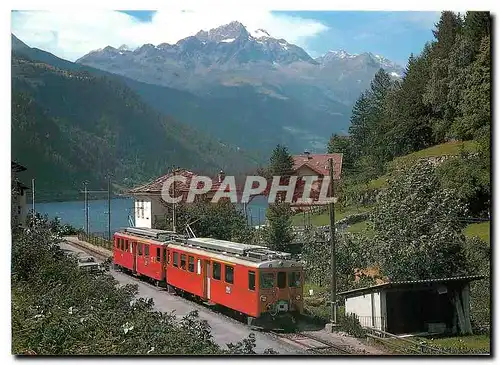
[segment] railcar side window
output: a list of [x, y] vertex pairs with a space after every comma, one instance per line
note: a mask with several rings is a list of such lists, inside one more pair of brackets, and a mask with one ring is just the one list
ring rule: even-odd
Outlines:
[[124, 240], [122, 239], [120, 243], [120, 250], [124, 251], [123, 250], [124, 246], [123, 248], [124, 244]]
[[248, 274], [248, 286], [249, 290], [255, 291], [255, 283], [256, 285], [255, 278], [255, 272], [253, 271], [249, 271]]
[[271, 272], [272, 273], [261, 273], [260, 276], [260, 288], [264, 289], [273, 288], [275, 284], [274, 285], [275, 278], [275, 274]]
[[278, 288], [282, 289], [286, 287], [286, 272], [278, 272], [277, 277], [277, 282]]
[[201, 260], [199, 259], [197, 259], [197, 274], [201, 274]]
[[127, 239], [125, 242], [125, 251], [128, 252], [129, 245], [129, 241]]
[[145, 256], [149, 256], [149, 246], [147, 243], [144, 248], [144, 252]]
[[138, 249], [138, 255], [141, 256], [142, 256], [142, 243], [138, 243], [137, 245]]
[[226, 265], [225, 266], [225, 282], [228, 283], [233, 284], [234, 280], [234, 267]]
[[173, 254], [173, 265], [174, 267], [178, 267], [179, 265], [179, 261], [178, 254], [179, 253], [175, 252]]
[[170, 254], [170, 251], [167, 250], [167, 262], [169, 265], [170, 261], [170, 256], [171, 258]]
[[167, 260], [168, 251], [165, 248], [163, 251], [163, 263], [166, 264], [168, 263]]
[[161, 250], [160, 248], [156, 248], [156, 258], [157, 262], [160, 262], [161, 258]]
[[190, 272], [194, 272], [195, 270], [194, 258], [193, 256], [189, 256], [188, 259], [188, 271]]
[[213, 279], [218, 280], [222, 279], [221, 278], [221, 264], [216, 262], [213, 262]]
[[185, 254], [181, 254], [181, 266], [180, 264], [181, 269], [186, 270], [186, 256]]
[[289, 275], [289, 287], [300, 287], [301, 283], [301, 279], [300, 272], [290, 272]]

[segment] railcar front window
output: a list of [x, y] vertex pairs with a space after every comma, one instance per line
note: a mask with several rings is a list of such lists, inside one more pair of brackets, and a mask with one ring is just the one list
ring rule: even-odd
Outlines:
[[254, 291], [255, 289], [255, 272], [253, 271], [249, 271], [248, 274], [248, 282], [249, 290]]
[[194, 258], [193, 256], [189, 256], [188, 259], [188, 269], [190, 272], [194, 272], [195, 267], [194, 264]]
[[137, 244], [138, 248], [138, 255], [141, 256], [142, 256], [142, 244], [140, 243]]
[[289, 286], [292, 287], [300, 287], [301, 283], [301, 277], [300, 272], [290, 272], [289, 275]]
[[156, 258], [159, 263], [161, 259], [161, 250], [160, 248], [156, 248]]
[[234, 280], [234, 268], [231, 266], [225, 265], [225, 282], [228, 283], [233, 284]]
[[260, 288], [263, 289], [273, 288], [275, 285], [275, 274], [273, 273], [261, 273], [260, 278]]
[[178, 267], [179, 266], [178, 263], [179, 261], [178, 254], [179, 253], [175, 252], [173, 254], [173, 265], [174, 267]]
[[216, 262], [213, 262], [213, 279], [218, 280], [222, 279], [221, 278], [221, 264]]
[[149, 256], [149, 245], [146, 244], [144, 250], [145, 256]]
[[277, 278], [277, 282], [278, 288], [282, 289], [286, 287], [286, 273], [284, 272], [278, 272]]

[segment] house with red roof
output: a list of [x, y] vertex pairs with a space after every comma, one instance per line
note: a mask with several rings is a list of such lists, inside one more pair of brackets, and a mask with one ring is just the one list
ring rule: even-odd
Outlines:
[[[333, 158], [334, 180], [339, 180], [341, 175], [342, 163], [342, 159], [343, 155], [341, 153], [323, 154], [312, 154], [306, 151], [304, 154], [293, 156], [294, 163], [292, 175], [301, 177], [302, 176], [317, 176], [318, 180], [313, 183], [310, 196], [313, 200], [312, 204], [307, 204], [295, 202], [291, 206], [298, 208], [303, 208], [306, 206], [316, 205], [313, 201], [318, 197], [324, 177], [330, 175], [329, 166], [329, 159]], [[297, 188], [297, 192], [294, 196], [294, 202], [299, 195], [301, 195], [302, 190], [299, 192], [300, 188]]]
[[[181, 176], [186, 179], [183, 181], [177, 181], [170, 186], [170, 196], [175, 197], [183, 196], [181, 201], [186, 201], [189, 193], [192, 179], [201, 175], [185, 169], [178, 169], [161, 176], [143, 185], [128, 190], [125, 194], [134, 198], [134, 227], [154, 228], [159, 220], [164, 221], [166, 215], [171, 208], [172, 204], [166, 202], [162, 197], [162, 192], [165, 182], [170, 178], [174, 176]], [[224, 172], [220, 171], [218, 175], [212, 179], [211, 187], [207, 193], [194, 196], [196, 201], [202, 199], [206, 201], [211, 200], [223, 181], [225, 176]], [[204, 183], [198, 182], [198, 188], [202, 188]], [[237, 193], [241, 194], [240, 190], [237, 184]]]

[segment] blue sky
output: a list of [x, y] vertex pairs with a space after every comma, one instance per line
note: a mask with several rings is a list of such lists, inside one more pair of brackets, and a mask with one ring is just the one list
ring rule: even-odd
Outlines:
[[30, 11], [12, 13], [12, 32], [29, 45], [43, 49], [62, 57], [73, 61], [92, 50], [110, 45], [116, 47], [126, 44], [131, 47], [136, 47], [146, 43], [158, 44], [164, 42], [173, 43], [202, 29], [207, 30], [234, 20], [242, 21], [250, 31], [260, 28], [266, 29], [272, 36], [285, 39], [304, 48], [311, 56], [317, 57], [331, 50], [343, 49], [350, 53], [370, 52], [384, 56], [404, 66], [411, 53], [420, 53], [425, 43], [433, 39], [432, 29], [439, 18], [439, 12], [343, 12], [322, 11], [306, 12], [242, 10], [236, 8], [209, 13], [195, 10], [189, 12], [171, 9], [157, 11], [93, 11], [89, 10], [40, 12]]

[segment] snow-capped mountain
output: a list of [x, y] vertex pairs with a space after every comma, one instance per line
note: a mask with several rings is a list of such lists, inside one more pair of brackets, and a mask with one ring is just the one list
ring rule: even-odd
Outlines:
[[[259, 85], [259, 91], [265, 89], [265, 93], [284, 98], [294, 95], [307, 95], [323, 90], [320, 99], [333, 99], [350, 105], [367, 86], [375, 73], [381, 66], [395, 78], [402, 76], [403, 69], [384, 57], [370, 53], [351, 54], [344, 50], [330, 51], [315, 60], [303, 49], [282, 39], [275, 38], [270, 33], [263, 29], [248, 30], [242, 23], [234, 21], [228, 24], [209, 30], [201, 30], [194, 35], [180, 40], [175, 44], [162, 43], [157, 45], [145, 44], [133, 50], [125, 46], [115, 48], [110, 46], [93, 51], [79, 59], [78, 63], [126, 76], [145, 82], [173, 87], [198, 93], [204, 93], [215, 86], [232, 86], [244, 84]], [[314, 91], [298, 91], [297, 86], [307, 86]], [[293, 88], [286, 86], [292, 84]]]

